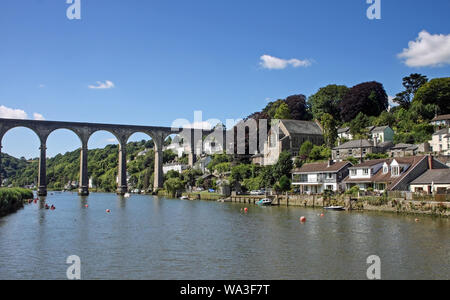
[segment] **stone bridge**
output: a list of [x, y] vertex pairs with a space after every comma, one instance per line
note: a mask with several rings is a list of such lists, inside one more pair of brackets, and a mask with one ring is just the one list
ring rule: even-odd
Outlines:
[[[46, 143], [49, 136], [52, 132], [61, 129], [66, 129], [75, 133], [79, 138], [81, 142], [80, 173], [80, 183], [79, 194], [85, 196], [89, 194], [88, 159], [88, 142], [93, 133], [100, 131], [106, 131], [111, 133], [117, 138], [119, 145], [118, 178], [118, 183], [117, 194], [124, 194], [128, 191], [127, 182], [127, 172], [126, 145], [130, 137], [135, 133], [143, 133], [151, 137], [154, 142], [155, 163], [154, 168], [154, 181], [153, 188], [156, 190], [163, 187], [163, 173], [162, 169], [163, 161], [163, 144], [168, 135], [177, 134], [183, 137], [183, 140], [189, 141], [189, 163], [191, 167], [195, 162], [195, 146], [198, 141], [202, 139], [204, 134], [210, 134], [211, 131], [196, 129], [189, 129], [162, 127], [125, 125], [68, 122], [4, 119], [0, 119], [0, 153], [2, 146], [1, 142], [4, 136], [9, 130], [18, 127], [23, 127], [31, 129], [38, 137], [40, 141], [40, 150], [38, 180], [38, 196], [47, 196], [46, 161]], [[0, 157], [0, 168], [1, 166], [1, 155]]]

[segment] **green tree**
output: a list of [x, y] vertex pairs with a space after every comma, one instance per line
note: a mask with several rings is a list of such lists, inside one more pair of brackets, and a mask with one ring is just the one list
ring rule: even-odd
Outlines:
[[336, 120], [341, 120], [339, 106], [340, 103], [349, 89], [345, 86], [332, 84], [319, 89], [319, 91], [313, 95], [309, 97], [309, 103], [311, 107], [312, 112], [314, 119], [321, 120], [323, 114], [328, 114], [332, 116]]
[[422, 86], [428, 82], [428, 78], [420, 74], [414, 73], [407, 77], [403, 78], [403, 85], [405, 90], [397, 94], [393, 101], [398, 104], [405, 109], [409, 109], [411, 103], [418, 89]]
[[280, 154], [278, 161], [274, 166], [273, 171], [273, 176], [276, 182], [278, 180], [283, 176], [286, 175], [286, 176], [290, 176], [293, 166], [293, 162], [291, 158], [291, 154], [289, 152], [285, 151]]
[[416, 93], [413, 102], [419, 102], [425, 105], [429, 104], [433, 104], [438, 106], [441, 114], [450, 114], [450, 76], [445, 78], [436, 78], [431, 80], [419, 88]]
[[309, 140], [307, 141], [305, 141], [301, 146], [299, 150], [299, 155], [302, 160], [307, 160], [309, 157], [312, 150], [314, 146]]
[[281, 192], [286, 192], [290, 190], [291, 190], [291, 180], [285, 175], [284, 175], [280, 178], [279, 183], [279, 187]]
[[355, 138], [367, 138], [367, 133], [368, 135], [366, 128], [370, 125], [370, 121], [368, 117], [364, 114], [361, 111], [350, 123], [350, 132], [353, 136]]
[[328, 113], [323, 113], [321, 119], [321, 124], [323, 128], [323, 132], [325, 143], [328, 147], [333, 147], [335, 144], [338, 137], [338, 133], [337, 129], [338, 125], [332, 115]]
[[274, 116], [274, 119], [291, 119], [291, 114], [288, 105], [285, 103], [281, 103], [277, 109]]
[[164, 187], [171, 197], [174, 197], [177, 192], [181, 191], [184, 187], [183, 181], [179, 178], [170, 178], [164, 182]]

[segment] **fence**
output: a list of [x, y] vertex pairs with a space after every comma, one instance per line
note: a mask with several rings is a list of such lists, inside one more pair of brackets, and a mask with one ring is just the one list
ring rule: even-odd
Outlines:
[[402, 198], [408, 200], [420, 201], [424, 201], [429, 202], [429, 201], [438, 202], [450, 202], [450, 194], [436, 194], [432, 195], [419, 193], [408, 192], [396, 191], [389, 191], [388, 194], [389, 198]]

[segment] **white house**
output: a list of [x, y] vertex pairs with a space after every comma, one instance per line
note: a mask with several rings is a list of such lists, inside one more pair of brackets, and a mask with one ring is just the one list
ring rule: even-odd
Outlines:
[[[388, 126], [381, 126], [379, 127], [371, 126], [366, 128], [366, 130], [369, 136], [369, 140], [376, 141], [378, 144], [386, 142], [393, 142], [394, 140], [394, 133], [393, 129]], [[344, 127], [346, 128], [339, 128], [338, 131], [338, 137], [339, 139], [352, 140], [354, 139], [353, 135], [350, 132], [350, 128], [348, 127]]]
[[410, 183], [417, 178], [430, 169], [440, 169], [447, 168], [445, 165], [430, 156], [415, 156], [411, 157], [404, 157], [386, 159], [370, 160], [349, 168], [350, 172], [348, 177], [344, 180], [347, 190], [354, 186], [359, 186], [360, 189], [365, 190], [371, 188], [375, 191], [390, 191], [395, 190], [408, 191]]
[[176, 171], [180, 173], [181, 173], [185, 170], [188, 169], [188, 165], [180, 164], [182, 163], [174, 162], [176, 163], [171, 163], [163, 165], [163, 174], [167, 174], [168, 172], [172, 170], [172, 171]]
[[431, 147], [431, 151], [435, 153], [437, 153], [441, 155], [450, 155], [450, 128], [444, 128], [439, 130], [432, 135], [432, 139], [429, 143]]
[[344, 186], [340, 186], [344, 178], [346, 178], [348, 174], [348, 168], [353, 165], [349, 162], [336, 162], [331, 161], [329, 162], [304, 164], [301, 168], [295, 169], [292, 173], [292, 184], [300, 188], [301, 193], [312, 194], [320, 194], [327, 190], [335, 192], [342, 191]]

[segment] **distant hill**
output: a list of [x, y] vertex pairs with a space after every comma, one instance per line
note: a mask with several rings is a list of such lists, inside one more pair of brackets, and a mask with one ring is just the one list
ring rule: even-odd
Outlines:
[[[153, 181], [154, 163], [154, 154], [152, 141], [143, 141], [139, 142], [134, 142], [127, 144], [127, 170], [129, 174], [129, 184], [131, 188], [147, 189], [151, 187]], [[97, 149], [89, 150], [88, 155], [88, 173], [93, 182], [101, 191], [114, 192], [116, 188], [116, 183], [118, 160], [118, 145], [109, 145], [102, 149]], [[48, 188], [58, 190], [63, 189], [70, 182], [79, 182], [80, 156], [80, 149], [58, 155], [47, 160], [47, 176]], [[23, 186], [37, 183], [38, 173], [38, 160], [36, 159], [29, 161], [22, 159], [18, 159], [3, 153], [2, 170], [2, 178], [7, 178], [7, 185], [11, 184], [14, 186]], [[163, 158], [164, 163], [175, 159], [176, 155], [170, 151], [165, 151]]]

